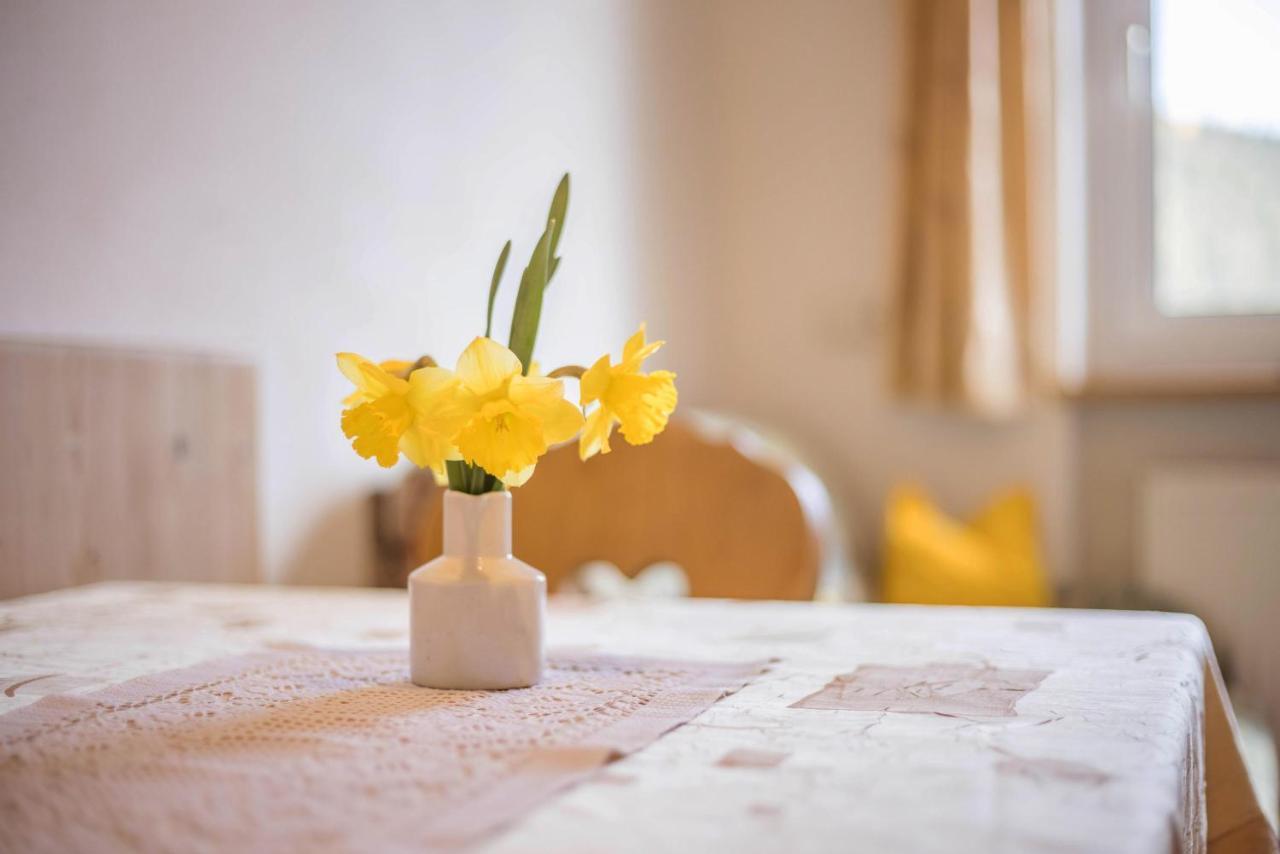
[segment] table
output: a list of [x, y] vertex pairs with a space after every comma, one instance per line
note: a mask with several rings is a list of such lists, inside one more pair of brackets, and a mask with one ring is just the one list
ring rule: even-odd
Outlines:
[[[762, 851], [1244, 851], [1275, 844], [1243, 775], [1203, 625], [1184, 615], [693, 600], [592, 602], [567, 598], [550, 604], [548, 645], [658, 657], [737, 661], [774, 658], [768, 671], [690, 722], [533, 811], [483, 846], [492, 852], [707, 850]], [[375, 648], [407, 644], [407, 603], [403, 591], [116, 582], [0, 602], [0, 714], [52, 693], [85, 691], [227, 654], [298, 645]]]

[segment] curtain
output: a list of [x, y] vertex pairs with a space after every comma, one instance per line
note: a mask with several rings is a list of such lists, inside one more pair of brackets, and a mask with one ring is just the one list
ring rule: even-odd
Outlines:
[[[1038, 0], [911, 0], [908, 18], [907, 131], [902, 265], [896, 284], [892, 368], [893, 385], [900, 397], [996, 417], [1017, 412], [1027, 400], [1033, 384], [1032, 278], [1042, 278], [1033, 262], [1033, 243], [1044, 228], [1031, 220], [1034, 211], [1051, 209], [1050, 205], [1029, 203], [1029, 186], [1042, 193], [1044, 188], [1029, 179], [1028, 144], [1037, 142], [1035, 122], [1048, 116], [1043, 97], [1051, 88], [1046, 12], [1041, 2], [1029, 16], [1027, 8]], [[1028, 109], [1032, 96], [1042, 102]]]

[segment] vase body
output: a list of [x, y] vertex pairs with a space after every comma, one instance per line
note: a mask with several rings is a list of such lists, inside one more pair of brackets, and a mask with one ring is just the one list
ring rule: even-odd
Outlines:
[[473, 496], [450, 490], [443, 497], [443, 554], [415, 570], [409, 577], [411, 681], [420, 686], [449, 689], [499, 689], [527, 687], [538, 682], [542, 675], [546, 577], [511, 554], [511, 494], [505, 491]]

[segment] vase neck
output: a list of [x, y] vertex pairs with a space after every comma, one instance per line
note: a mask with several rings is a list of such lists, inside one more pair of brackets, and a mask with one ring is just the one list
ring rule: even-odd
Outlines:
[[504, 491], [474, 496], [449, 489], [444, 495], [443, 522], [443, 549], [445, 555], [471, 557], [509, 557], [511, 553], [511, 494]]

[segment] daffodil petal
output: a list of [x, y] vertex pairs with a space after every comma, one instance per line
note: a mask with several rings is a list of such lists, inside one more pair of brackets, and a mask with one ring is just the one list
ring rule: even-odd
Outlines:
[[409, 371], [413, 367], [414, 362], [403, 360], [391, 359], [382, 361], [377, 365], [383, 370], [394, 375], [402, 375]]
[[342, 374], [359, 389], [363, 387], [365, 377], [359, 366], [369, 361], [358, 354], [348, 352], [336, 353], [337, 365]]
[[410, 461], [420, 468], [428, 468], [439, 473], [444, 472], [444, 461], [453, 449], [447, 439], [431, 431], [416, 425], [405, 432], [400, 438], [399, 449]]
[[409, 377], [408, 402], [415, 415], [416, 424], [445, 439], [451, 438], [475, 413], [474, 397], [464, 393], [459, 381], [452, 371], [436, 367], [425, 367], [415, 370]]
[[512, 379], [508, 392], [508, 397], [512, 404], [518, 407], [535, 406], [542, 406], [558, 400], [563, 400], [563, 384], [562, 380], [543, 377], [531, 377], [517, 376]]
[[522, 412], [533, 416], [541, 422], [545, 441], [550, 444], [566, 441], [574, 436], [582, 426], [583, 418], [578, 408], [563, 398], [563, 382], [554, 379], [527, 377], [517, 377], [512, 380], [509, 390], [509, 400]]
[[580, 380], [580, 404], [584, 407], [597, 400], [601, 399], [607, 389], [611, 375], [609, 354], [605, 354], [598, 359], [584, 374]]
[[366, 403], [343, 412], [341, 422], [344, 434], [352, 440], [352, 447], [363, 459], [375, 458], [380, 466], [387, 468], [394, 466], [399, 456], [399, 442], [401, 434], [397, 430], [397, 423], [380, 412], [375, 403]]
[[655, 371], [649, 374], [632, 374], [616, 377], [611, 385], [608, 404], [621, 423], [620, 432], [629, 443], [635, 445], [647, 444], [666, 427], [669, 417], [677, 405], [678, 396], [675, 384], [675, 374], [669, 371]]
[[519, 471], [535, 463], [548, 448], [542, 425], [537, 418], [514, 409], [498, 412], [499, 404], [487, 404], [485, 409], [494, 408], [490, 415], [483, 413], [471, 419], [454, 438], [457, 448], [467, 462], [478, 465], [488, 473]]
[[458, 384], [457, 378], [454, 372], [444, 368], [427, 366], [414, 370], [409, 376], [410, 396], [428, 394], [435, 394], [441, 391], [450, 389]]
[[535, 465], [530, 465], [519, 471], [510, 471], [506, 473], [500, 478], [505, 486], [509, 488], [517, 488], [525, 484], [533, 474], [536, 467]]
[[338, 368], [357, 388], [365, 400], [372, 400], [389, 393], [403, 394], [408, 388], [406, 381], [390, 373], [380, 366], [355, 353], [338, 353], [337, 358]]
[[604, 454], [610, 453], [609, 438], [613, 425], [614, 419], [611, 413], [603, 406], [599, 406], [588, 415], [580, 437], [579, 446], [580, 460], [585, 461], [597, 453]]
[[556, 444], [570, 440], [583, 428], [584, 419], [580, 410], [568, 401], [561, 399], [539, 415], [542, 421], [545, 441], [549, 444]]
[[512, 351], [490, 338], [476, 337], [460, 356], [457, 363], [457, 376], [470, 391], [477, 395], [485, 395], [500, 388], [508, 379], [521, 373], [521, 363]]
[[663, 340], [657, 340], [646, 344], [631, 354], [628, 358], [624, 359], [622, 366], [629, 370], [638, 370], [642, 365], [643, 361], [651, 356], [664, 346], [666, 342]]
[[622, 362], [628, 362], [639, 351], [645, 346], [646, 334], [646, 323], [641, 323], [637, 331], [625, 341], [622, 357]]
[[630, 337], [624, 345], [622, 361], [615, 367], [617, 371], [628, 373], [638, 372], [641, 368], [644, 360], [656, 353], [666, 342], [661, 340], [647, 343], [645, 335], [646, 331], [645, 324], [642, 323], [637, 332]]
[[[563, 381], [552, 379], [528, 377], [517, 377], [512, 380], [508, 394], [508, 400], [523, 412], [531, 414], [544, 423], [544, 428], [558, 436], [569, 428], [576, 430], [569, 422], [575, 419], [578, 427], [581, 423], [581, 416], [577, 408], [564, 399]], [[558, 438], [548, 438], [549, 442], [563, 441]]]
[[377, 390], [378, 395], [387, 394], [404, 395], [408, 390], [408, 384], [405, 379], [391, 374], [378, 365], [366, 361], [360, 365], [360, 370], [366, 381], [365, 388], [370, 391]]

